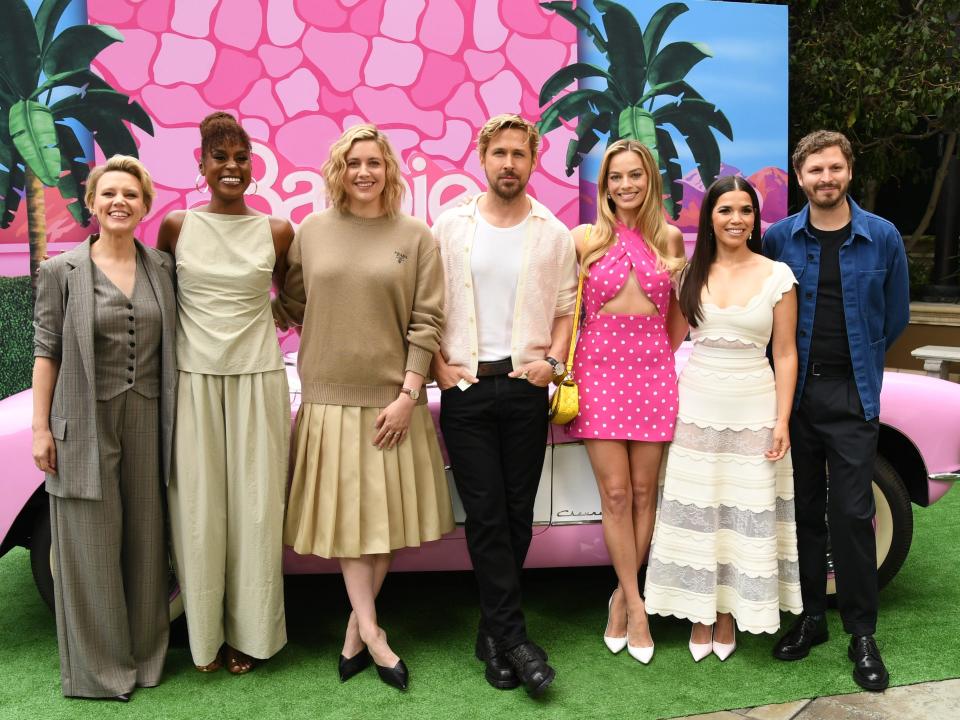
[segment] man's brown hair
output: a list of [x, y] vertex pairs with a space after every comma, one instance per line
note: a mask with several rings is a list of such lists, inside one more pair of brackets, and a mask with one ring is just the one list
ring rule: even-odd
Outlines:
[[500, 114], [489, 119], [480, 130], [477, 139], [478, 154], [483, 158], [491, 140], [495, 135], [504, 130], [513, 129], [518, 130], [526, 134], [532, 160], [536, 162], [538, 154], [540, 135], [536, 126], [520, 116], [515, 114]]
[[818, 130], [808, 134], [798, 142], [792, 156], [792, 163], [795, 173], [799, 174], [807, 157], [812, 154], [820, 152], [829, 147], [839, 147], [847, 162], [849, 168], [853, 168], [854, 160], [852, 148], [850, 143], [846, 136], [839, 132], [824, 130]]

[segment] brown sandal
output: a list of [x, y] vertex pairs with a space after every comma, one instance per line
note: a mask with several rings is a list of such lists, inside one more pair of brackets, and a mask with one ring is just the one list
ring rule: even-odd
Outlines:
[[226, 644], [224, 654], [227, 669], [231, 674], [238, 675], [246, 674], [255, 668], [256, 661], [254, 658]]
[[196, 670], [202, 673], [210, 673], [218, 671], [222, 666], [223, 662], [222, 658], [223, 652], [222, 648], [217, 653], [217, 654], [212, 662], [206, 665], [195, 665]]

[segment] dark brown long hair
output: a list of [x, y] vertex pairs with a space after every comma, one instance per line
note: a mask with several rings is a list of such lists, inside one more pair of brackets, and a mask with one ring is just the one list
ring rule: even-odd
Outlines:
[[719, 198], [725, 193], [735, 191], [744, 191], [750, 196], [754, 211], [754, 225], [747, 243], [748, 249], [759, 254], [761, 246], [761, 229], [760, 206], [756, 191], [747, 180], [740, 176], [723, 176], [714, 181], [705, 192], [700, 212], [696, 244], [692, 257], [683, 274], [679, 300], [680, 307], [690, 326], [697, 327], [702, 318], [701, 292], [707, 281], [711, 266], [716, 259], [717, 248], [712, 221], [712, 212]]

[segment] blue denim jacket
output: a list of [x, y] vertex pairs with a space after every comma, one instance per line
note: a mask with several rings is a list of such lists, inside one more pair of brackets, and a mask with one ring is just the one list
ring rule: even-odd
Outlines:
[[[842, 294], [851, 362], [866, 421], [878, 416], [885, 353], [909, 322], [909, 278], [904, 246], [898, 230], [888, 221], [862, 209], [848, 196], [851, 213], [851, 236], [839, 248]], [[820, 243], [808, 230], [809, 208], [809, 204], [799, 212], [772, 225], [763, 236], [763, 255], [788, 264], [799, 283], [797, 340], [799, 368], [794, 406], [798, 404], [803, 392], [809, 358], [819, 279]]]

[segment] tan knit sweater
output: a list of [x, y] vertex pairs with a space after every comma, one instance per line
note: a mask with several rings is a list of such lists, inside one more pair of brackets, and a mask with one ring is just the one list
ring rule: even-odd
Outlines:
[[437, 249], [427, 225], [407, 215], [370, 219], [360, 218], [331, 208], [308, 216], [300, 226], [288, 254], [288, 270], [283, 289], [274, 305], [277, 316], [289, 324], [302, 325], [298, 365], [304, 402], [382, 408], [397, 398], [407, 370], [426, 376], [433, 353], [437, 350], [442, 323], [443, 273]]

